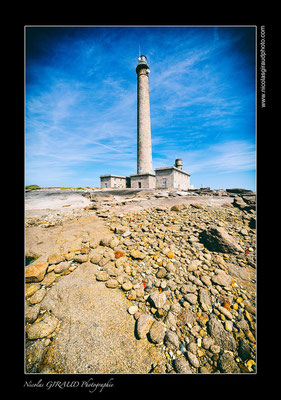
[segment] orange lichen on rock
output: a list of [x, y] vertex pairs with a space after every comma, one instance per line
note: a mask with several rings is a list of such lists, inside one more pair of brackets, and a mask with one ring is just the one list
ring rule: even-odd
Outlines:
[[125, 254], [125, 252], [121, 250], [116, 250], [114, 254], [115, 254], [115, 258], [118, 259], [124, 256]]

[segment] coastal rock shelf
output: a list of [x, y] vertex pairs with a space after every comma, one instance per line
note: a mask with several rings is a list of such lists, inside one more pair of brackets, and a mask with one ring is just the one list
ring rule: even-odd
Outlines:
[[[106, 212], [106, 217], [98, 218], [103, 224], [107, 232], [95, 237], [93, 232], [86, 229], [79, 248], [49, 254], [44, 260], [39, 259], [26, 266], [26, 372], [55, 373], [244, 373], [256, 372], [256, 314], [255, 205], [253, 194], [246, 193], [244, 201], [240, 195], [234, 194], [235, 202], [226, 201], [219, 204], [198, 201], [199, 197], [194, 196], [192, 201], [153, 206], [143, 207], [141, 211], [128, 209], [121, 212]], [[100, 207], [109, 206], [101, 198]], [[185, 198], [178, 194], [177, 200]]]

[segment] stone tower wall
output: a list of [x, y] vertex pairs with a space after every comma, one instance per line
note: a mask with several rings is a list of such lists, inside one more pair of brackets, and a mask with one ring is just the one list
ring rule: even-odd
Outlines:
[[152, 159], [151, 136], [150, 109], [149, 96], [149, 81], [148, 74], [145, 67], [139, 70], [137, 78], [138, 82], [137, 87], [137, 121], [138, 151], [137, 172], [138, 174], [147, 173], [153, 173], [152, 168]]

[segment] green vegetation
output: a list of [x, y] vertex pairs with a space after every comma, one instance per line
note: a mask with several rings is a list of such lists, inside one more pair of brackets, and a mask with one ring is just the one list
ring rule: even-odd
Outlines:
[[40, 189], [40, 186], [36, 185], [29, 185], [24, 187], [26, 188], [24, 189], [29, 190], [33, 190]]

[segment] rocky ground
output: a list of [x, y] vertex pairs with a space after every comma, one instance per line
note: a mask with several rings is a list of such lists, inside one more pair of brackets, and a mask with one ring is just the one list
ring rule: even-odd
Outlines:
[[[191, 192], [165, 191], [160, 192], [150, 191], [128, 192], [88, 192], [83, 194], [89, 201], [84, 210], [72, 210], [68, 213], [52, 210], [34, 216], [26, 215], [26, 232], [35, 227], [52, 228], [71, 220], [93, 215], [98, 216], [110, 233], [95, 239], [85, 231], [79, 246], [68, 251], [51, 253], [45, 258], [41, 258], [26, 266], [26, 372], [54, 373], [60, 371], [49, 362], [52, 344], [60, 334], [61, 320], [49, 310], [51, 290], [75, 271], [82, 269], [93, 271], [95, 281], [105, 287], [109, 297], [111, 292], [120, 291], [126, 298], [126, 312], [133, 322], [134, 340], [156, 348], [160, 354], [142, 373], [254, 373], [256, 369], [256, 286], [255, 255], [256, 251], [255, 220], [255, 193], [241, 190], [223, 191], [212, 191], [204, 189]], [[63, 296], [64, 292], [56, 292], [56, 296]]]

